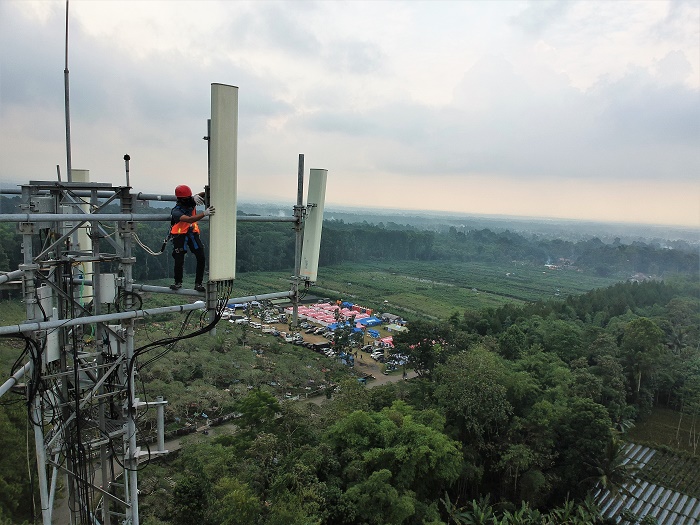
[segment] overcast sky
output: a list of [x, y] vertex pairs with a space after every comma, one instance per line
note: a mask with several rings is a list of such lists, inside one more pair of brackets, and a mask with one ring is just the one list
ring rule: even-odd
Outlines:
[[[298, 153], [305, 153], [306, 168], [328, 168], [327, 203], [354, 206], [686, 225], [700, 227], [700, 1], [489, 1], [420, 2], [106, 1], [71, 0], [69, 24], [70, 113], [73, 168], [89, 169], [93, 181], [125, 184], [123, 154], [131, 154], [131, 184], [137, 192], [170, 193], [179, 182], [199, 188], [206, 184], [206, 121], [210, 114], [210, 84], [221, 83], [239, 86], [238, 190], [240, 199], [295, 202]], [[15, 184], [33, 180], [55, 180], [57, 164], [65, 174], [64, 64], [65, 1], [0, 0], [0, 184]]]

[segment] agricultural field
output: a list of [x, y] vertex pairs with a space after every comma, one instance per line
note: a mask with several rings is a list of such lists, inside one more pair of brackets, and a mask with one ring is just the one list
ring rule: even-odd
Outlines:
[[658, 450], [651, 459], [646, 463], [645, 468], [638, 474], [641, 479], [661, 485], [695, 498], [700, 498], [700, 477], [697, 472], [700, 467], [700, 458], [686, 454], [679, 454], [673, 450]]
[[[534, 266], [528, 263], [516, 262], [507, 265], [475, 262], [427, 262], [408, 261], [350, 264], [319, 268], [318, 282], [310, 291], [317, 296], [346, 299], [380, 311], [387, 310], [410, 319], [416, 316], [444, 319], [456, 312], [460, 314], [466, 309], [501, 306], [506, 303], [520, 303], [578, 294], [616, 283], [617, 279], [594, 276], [571, 269], [550, 270], [542, 266]], [[289, 274], [277, 272], [238, 273], [235, 292], [236, 296], [284, 290], [289, 288]]]
[[655, 407], [648, 416], [638, 422], [628, 433], [629, 440], [639, 443], [662, 445], [694, 455], [698, 454], [698, 441], [700, 441], [697, 417], [686, 414], [681, 415], [680, 411], [659, 407]]

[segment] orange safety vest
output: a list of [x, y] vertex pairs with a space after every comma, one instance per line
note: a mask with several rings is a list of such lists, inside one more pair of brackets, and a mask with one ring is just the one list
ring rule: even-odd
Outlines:
[[[181, 234], [185, 234], [189, 232], [191, 227], [194, 233], [201, 233], [197, 222], [193, 223], [183, 222], [185, 221], [180, 221], [172, 225], [170, 233], [174, 235]], [[192, 210], [191, 217], [197, 214], [196, 208]]]

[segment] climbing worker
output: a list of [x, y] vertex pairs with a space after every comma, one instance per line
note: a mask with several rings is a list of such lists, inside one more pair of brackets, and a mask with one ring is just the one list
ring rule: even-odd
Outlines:
[[190, 187], [186, 185], [179, 185], [174, 189], [177, 200], [176, 206], [171, 210], [171, 233], [173, 242], [174, 274], [174, 284], [170, 285], [171, 290], [178, 290], [182, 287], [184, 260], [188, 247], [196, 258], [195, 291], [204, 292], [203, 282], [205, 263], [204, 248], [199, 235], [200, 230], [197, 222], [203, 218], [214, 214], [215, 210], [214, 206], [209, 206], [201, 213], [197, 213], [196, 206], [204, 203], [204, 192], [193, 196]]

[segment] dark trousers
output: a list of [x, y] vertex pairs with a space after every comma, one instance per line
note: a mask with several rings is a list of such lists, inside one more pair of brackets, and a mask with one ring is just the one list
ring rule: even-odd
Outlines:
[[205, 265], [205, 258], [204, 249], [198, 233], [192, 233], [173, 235], [173, 250], [172, 255], [175, 261], [174, 270], [174, 279], [175, 283], [183, 283], [183, 271], [185, 255], [189, 249], [196, 257], [196, 269], [195, 284], [202, 284], [204, 275]]

